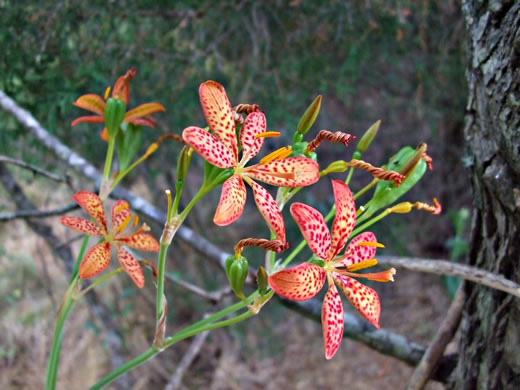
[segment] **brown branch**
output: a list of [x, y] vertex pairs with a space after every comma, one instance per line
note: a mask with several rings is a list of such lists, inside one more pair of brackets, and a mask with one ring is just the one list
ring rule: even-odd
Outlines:
[[59, 208], [48, 210], [21, 210], [13, 212], [0, 213], [0, 222], [3, 222], [12, 220], [17, 219], [38, 218], [42, 218], [51, 216], [62, 215], [66, 213], [75, 209], [79, 208], [78, 204], [74, 203]]
[[520, 285], [498, 274], [490, 272], [471, 266], [444, 260], [423, 259], [402, 257], [386, 256], [379, 256], [378, 260], [380, 264], [415, 271], [431, 273], [442, 275], [452, 275], [505, 292], [520, 298]]
[[423, 390], [432, 374], [435, 369], [445, 350], [448, 343], [452, 340], [459, 325], [465, 300], [465, 296], [463, 284], [462, 282], [458, 288], [456, 295], [435, 337], [428, 347], [416, 368], [407, 386], [407, 390]]
[[54, 181], [68, 183], [66, 178], [33, 165], [20, 160], [0, 155], [0, 162], [12, 164], [29, 170], [33, 172], [44, 176]]

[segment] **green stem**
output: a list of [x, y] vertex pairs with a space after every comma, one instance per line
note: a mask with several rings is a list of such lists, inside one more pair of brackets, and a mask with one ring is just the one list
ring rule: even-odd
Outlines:
[[159, 322], [163, 314], [164, 296], [164, 281], [166, 257], [169, 246], [169, 244], [160, 244], [160, 250], [158, 258], [157, 281], [156, 309], [156, 320]]
[[112, 163], [114, 153], [115, 141], [115, 137], [109, 137], [107, 152], [106, 156], [104, 169], [103, 176], [103, 181], [109, 180]]
[[64, 324], [72, 308], [74, 301], [72, 292], [78, 280], [78, 273], [79, 265], [84, 255], [88, 241], [89, 236], [85, 236], [83, 240], [82, 245], [77, 257], [75, 268], [61, 307], [58, 313], [48, 362], [46, 374], [46, 381], [45, 390], [53, 390], [56, 388], [57, 374], [59, 363]]
[[353, 231], [350, 236], [350, 237], [354, 237], [358, 234], [360, 233], [373, 224], [377, 222], [385, 217], [389, 214], [391, 213], [391, 209], [386, 209], [386, 210], [357, 228], [353, 230]]
[[120, 267], [104, 275], [97, 279], [91, 284], [86, 288], [73, 295], [73, 300], [77, 300], [79, 299], [89, 291], [95, 287], [111, 277], [116, 275], [123, 271], [123, 267]]

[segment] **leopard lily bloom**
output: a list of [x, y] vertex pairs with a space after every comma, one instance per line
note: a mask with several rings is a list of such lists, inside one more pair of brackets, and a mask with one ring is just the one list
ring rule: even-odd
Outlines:
[[79, 267], [79, 274], [81, 279], [89, 279], [104, 271], [109, 265], [111, 257], [111, 244], [116, 250], [118, 259], [121, 265], [138, 287], [142, 288], [145, 282], [143, 272], [139, 263], [131, 253], [122, 247], [125, 246], [144, 251], [159, 252], [160, 246], [156, 239], [149, 234], [142, 233], [149, 230], [148, 226], [144, 224], [133, 233], [123, 233], [131, 218], [131, 211], [128, 203], [123, 200], [116, 201], [112, 207], [111, 212], [112, 225], [109, 232], [106, 217], [101, 199], [95, 194], [85, 191], [79, 191], [71, 197], [84, 209], [94, 222], [78, 217], [62, 217], [60, 221], [63, 225], [87, 235], [101, 237], [102, 241], [88, 250]]
[[311, 185], [319, 179], [319, 168], [317, 162], [304, 157], [295, 157], [285, 158], [290, 153], [290, 149], [281, 150], [267, 156], [258, 163], [251, 166], [245, 166], [259, 151], [263, 144], [265, 137], [271, 136], [273, 132], [266, 132], [266, 118], [262, 112], [252, 112], [246, 118], [241, 128], [239, 139], [242, 150], [241, 159], [238, 155], [238, 146], [232, 109], [223, 86], [213, 81], [208, 81], [200, 85], [199, 92], [203, 112], [212, 134], [198, 127], [188, 127], [183, 132], [183, 140], [208, 162], [220, 168], [234, 168], [234, 175], [224, 182], [219, 203], [214, 218], [215, 224], [222, 226], [231, 224], [240, 217], [244, 209], [246, 198], [246, 190], [244, 181], [251, 186], [258, 209], [271, 229], [281, 241], [285, 243], [285, 229], [281, 213], [274, 199], [264, 188], [254, 181], [258, 180], [271, 185], [286, 187], [297, 187]]
[[351, 192], [347, 185], [340, 181], [332, 181], [336, 207], [336, 216], [330, 233], [323, 216], [316, 209], [301, 203], [292, 203], [290, 211], [301, 231], [303, 236], [313, 253], [324, 262], [323, 268], [313, 263], [305, 262], [297, 266], [275, 273], [268, 278], [269, 285], [276, 293], [290, 300], [301, 301], [314, 297], [322, 288], [327, 279], [329, 287], [324, 299], [321, 316], [323, 331], [324, 350], [326, 359], [331, 359], [338, 349], [343, 335], [343, 308], [336, 284], [341, 290], [362, 316], [379, 329], [380, 303], [377, 292], [352, 278], [363, 278], [382, 282], [393, 281], [394, 269], [376, 273], [357, 274], [352, 272], [378, 264], [374, 258], [376, 247], [381, 246], [372, 232], [364, 232], [351, 240], [343, 256], [335, 258], [345, 246], [355, 224], [356, 218], [356, 208]]
[[[108, 88], [104, 98], [95, 94], [90, 94], [82, 95], [72, 104], [78, 107], [92, 112], [98, 115], [88, 116], [83, 116], [76, 119], [71, 123], [71, 127], [81, 122], [98, 123], [105, 123], [105, 109], [106, 105], [105, 101], [108, 96], [109, 90]], [[126, 112], [123, 122], [152, 127], [156, 126], [156, 122], [150, 115], [159, 112], [163, 112], [166, 110], [160, 103], [152, 102], [143, 104]], [[121, 99], [128, 106], [130, 97], [130, 88], [129, 83], [136, 73], [135, 69], [131, 68], [125, 75], [119, 77], [112, 90], [112, 97]], [[105, 127], [101, 134], [101, 138], [106, 141], [108, 140], [108, 135]]]

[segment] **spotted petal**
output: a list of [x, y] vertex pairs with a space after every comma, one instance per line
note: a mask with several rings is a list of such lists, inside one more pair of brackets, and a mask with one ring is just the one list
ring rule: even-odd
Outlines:
[[226, 94], [224, 87], [218, 83], [213, 81], [208, 81], [201, 84], [199, 91], [200, 99], [204, 115], [209, 126], [214, 135], [231, 151], [236, 162], [238, 155], [238, 150], [235, 129], [235, 122], [233, 117], [231, 105]]
[[325, 282], [326, 274], [323, 268], [311, 263], [304, 262], [298, 266], [286, 269], [269, 276], [268, 281], [269, 285], [276, 293], [285, 298], [296, 301], [302, 301], [307, 300], [315, 296], [322, 288]]
[[79, 274], [81, 279], [88, 279], [93, 277], [105, 270], [109, 266], [111, 255], [111, 251], [109, 242], [102, 242], [89, 249], [82, 261], [79, 268]]
[[331, 244], [331, 240], [330, 233], [323, 216], [319, 211], [307, 205], [300, 203], [293, 203], [290, 208], [290, 212], [293, 218], [296, 222], [303, 236], [313, 253], [317, 255], [319, 258], [328, 260], [326, 256]]
[[336, 282], [347, 298], [360, 314], [377, 328], [381, 328], [378, 323], [381, 309], [378, 295], [373, 289], [347, 276], [343, 276], [333, 273], [333, 277]]
[[75, 217], [62, 217], [60, 220], [61, 223], [69, 228], [73, 229], [84, 234], [92, 236], [102, 236], [103, 234], [99, 226], [83, 218]]
[[127, 251], [123, 248], [119, 247], [117, 250], [117, 256], [119, 261], [121, 265], [134, 282], [139, 288], [143, 287], [145, 282], [144, 275], [141, 267], [139, 263], [132, 254]]
[[98, 95], [94, 94], [87, 94], [78, 98], [73, 104], [73, 105], [78, 107], [95, 113], [99, 115], [104, 116], [105, 108], [106, 104], [102, 97]]
[[243, 180], [238, 175], [234, 175], [224, 182], [219, 203], [213, 220], [216, 225], [225, 226], [230, 224], [237, 220], [241, 216], [244, 209], [247, 194]]
[[149, 117], [144, 117], [146, 118], [139, 118], [125, 119], [124, 122], [126, 122], [131, 123], [135, 125], [139, 125], [151, 127], [155, 127], [157, 123], [153, 118]]
[[307, 186], [315, 183], [320, 177], [318, 163], [310, 159], [301, 156], [287, 158], [280, 160], [275, 160], [263, 165], [258, 165], [247, 174], [253, 178], [271, 185], [287, 187], [294, 187]]
[[129, 104], [130, 94], [130, 88], [129, 83], [132, 78], [136, 76], [136, 70], [133, 68], [131, 68], [123, 75], [118, 78], [114, 85], [112, 92], [112, 97], [119, 98], [124, 101], [127, 106]]
[[166, 111], [164, 107], [159, 103], [152, 102], [148, 103], [142, 104], [135, 108], [127, 112], [124, 117], [125, 121], [129, 121], [130, 119], [139, 118], [145, 117], [158, 112], [162, 112]]
[[332, 243], [328, 257], [332, 259], [343, 249], [354, 227], [356, 220], [356, 212], [355, 203], [350, 190], [346, 184], [339, 180], [333, 180], [332, 183], [335, 200], [336, 209], [336, 213], [332, 228]]
[[183, 132], [183, 140], [190, 146], [208, 162], [220, 168], [228, 168], [236, 166], [237, 161], [233, 154], [225, 145], [212, 135], [200, 128], [196, 127], [188, 127]]
[[249, 183], [253, 191], [255, 202], [260, 212], [271, 230], [275, 233], [276, 237], [284, 243], [286, 242], [285, 228], [283, 218], [280, 210], [276, 202], [266, 189], [249, 179], [248, 185]]
[[255, 139], [255, 136], [266, 131], [266, 119], [264, 113], [260, 112], [253, 112], [247, 116], [241, 129], [240, 134], [240, 143], [242, 147], [242, 155], [245, 160], [241, 162], [245, 163], [258, 154], [258, 153], [264, 142], [265, 138], [262, 137]]
[[132, 248], [139, 250], [151, 252], [159, 252], [160, 248], [160, 245], [156, 239], [152, 235], [148, 234], [138, 233], [140, 234], [132, 234], [125, 236], [116, 238], [116, 243]]
[[346, 267], [350, 265], [360, 263], [360, 262], [374, 258], [376, 251], [376, 247], [372, 246], [357, 246], [361, 242], [378, 242], [373, 232], [363, 232], [350, 241], [348, 245], [343, 258], [338, 266], [342, 267]]
[[84, 116], [76, 118], [75, 120], [71, 122], [71, 126], [74, 126], [82, 122], [93, 123], [103, 123], [105, 120], [104, 116], [100, 116], [94, 115], [96, 116]]
[[334, 283], [330, 283], [330, 284], [322, 305], [321, 319], [323, 332], [323, 338], [325, 357], [328, 360], [334, 356], [340, 345], [343, 335], [344, 326], [343, 309], [341, 299]]
[[117, 200], [113, 205], [111, 209], [112, 231], [117, 232], [121, 228], [122, 231], [130, 220], [131, 216], [131, 211], [128, 202], [121, 200]]
[[107, 232], [107, 223], [102, 201], [101, 200], [98, 195], [87, 191], [80, 191], [75, 194], [71, 196], [87, 213], [99, 226], [102, 230], [105, 235]]

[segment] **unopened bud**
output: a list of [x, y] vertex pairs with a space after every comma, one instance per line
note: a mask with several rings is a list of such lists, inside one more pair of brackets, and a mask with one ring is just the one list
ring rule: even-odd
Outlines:
[[420, 144], [419, 144], [414, 153], [401, 168], [399, 171], [399, 173], [407, 177], [413, 172], [425, 152], [427, 147], [426, 143], [422, 143]]
[[324, 175], [332, 173], [341, 173], [346, 171], [349, 166], [346, 161], [340, 160], [338, 160], [333, 162], [323, 171]]
[[257, 284], [260, 295], [265, 295], [267, 291], [268, 283], [267, 279], [268, 279], [266, 271], [264, 267], [260, 266], [258, 269], [257, 274]]
[[358, 150], [361, 154], [362, 153], [367, 150], [370, 145], [377, 134], [380, 126], [381, 121], [379, 120], [370, 126], [370, 127], [364, 134], [357, 145], [357, 152]]
[[297, 132], [305, 135], [312, 126], [315, 121], [320, 110], [321, 105], [322, 95], [318, 95], [312, 103], [311, 103], [302, 116], [298, 124], [297, 128]]
[[402, 202], [390, 208], [389, 211], [393, 213], [409, 213], [412, 209], [413, 206], [412, 203], [408, 202]]
[[177, 167], [177, 180], [185, 181], [191, 159], [191, 153], [189, 153], [190, 146], [184, 146], [181, 151], [178, 158]]

